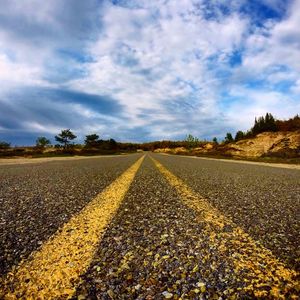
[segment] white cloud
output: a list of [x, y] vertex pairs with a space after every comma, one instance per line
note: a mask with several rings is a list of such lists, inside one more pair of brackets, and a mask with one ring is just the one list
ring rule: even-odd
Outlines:
[[255, 115], [256, 116], [261, 116], [268, 112], [272, 113], [276, 118], [280, 118], [287, 119], [294, 115], [300, 111], [300, 103], [297, 99], [279, 92], [274, 91], [254, 90], [250, 88], [242, 87], [232, 87], [230, 94], [235, 100], [228, 108], [227, 115], [232, 125], [239, 124], [241, 130], [245, 130], [249, 129], [249, 124], [253, 125]]
[[24, 127], [30, 132], [45, 133], [49, 133], [54, 135], [60, 132], [61, 130], [62, 129], [57, 126], [48, 126], [44, 124], [42, 124], [36, 121], [25, 121], [23, 124]]
[[38, 86], [52, 86], [42, 79], [42, 70], [38, 66], [34, 66], [23, 63], [19, 63], [12, 61], [5, 55], [0, 53], [0, 80], [2, 83], [2, 87], [0, 92], [9, 91], [11, 88], [22, 85], [23, 86], [33, 86], [31, 85]]
[[[0, 12], [0, 52], [1, 66], [0, 71], [1, 80], [5, 80], [6, 84], [14, 84], [17, 82], [19, 86], [23, 86], [21, 79], [23, 75], [24, 85], [30, 84], [34, 85], [42, 83], [45, 85], [53, 85], [53, 83], [46, 84], [46, 79], [55, 68], [58, 74], [65, 68], [64, 62], [67, 58], [62, 59], [58, 53], [61, 49], [75, 53], [79, 53], [84, 57], [84, 48], [90, 37], [89, 34], [97, 16], [93, 10], [96, 6], [100, 8], [96, 0], [79, 1], [74, 3], [57, 0], [42, 2], [38, 0], [26, 0], [22, 1], [14, 0], [0, 0], [0, 5], [3, 9]], [[76, 70], [77, 66], [75, 61], [72, 61], [72, 67]]]
[[[144, 8], [130, 8], [108, 5], [103, 15], [103, 30], [98, 39], [89, 49], [94, 61], [86, 66], [87, 78], [75, 80], [70, 84], [71, 88], [99, 94], [110, 94], [126, 107], [131, 126], [144, 126], [151, 125], [152, 130], [160, 137], [161, 129], [155, 129], [154, 123], [159, 121], [163, 118], [177, 122], [187, 119], [193, 119], [195, 123], [207, 116], [214, 118], [220, 113], [217, 108], [218, 88], [218, 81], [214, 77], [215, 70], [210, 70], [209, 59], [217, 59], [220, 63], [233, 51], [239, 47], [247, 30], [248, 21], [236, 14], [226, 17], [221, 20], [207, 20], [200, 14], [195, 14], [196, 8], [192, 1], [171, 1], [163, 5]], [[181, 110], [177, 112], [171, 107], [175, 100], [189, 103], [190, 108], [186, 110], [183, 103]], [[151, 118], [147, 119], [140, 117], [141, 112], [152, 110]], [[184, 124], [180, 132], [191, 130]], [[159, 122], [159, 127], [164, 125]], [[184, 116], [180, 121], [180, 115]]]
[[296, 94], [300, 95], [300, 79], [298, 79], [292, 87], [291, 90]]
[[287, 17], [280, 22], [270, 22], [266, 24], [266, 27], [257, 30], [254, 34], [249, 36], [246, 43], [246, 52], [243, 64], [244, 69], [248, 69], [252, 72], [261, 73], [263, 76], [268, 69], [272, 69], [274, 66], [283, 65], [294, 71], [300, 72], [300, 1], [296, 0], [290, 8]]
[[[83, 123], [76, 130], [105, 130], [122, 137], [134, 131], [139, 131], [151, 138], [178, 137], [190, 132], [199, 136], [214, 136], [230, 130], [245, 129], [252, 125], [254, 117], [270, 111], [280, 117], [292, 116], [299, 107], [297, 98], [300, 94], [300, 0], [293, 1], [282, 20], [262, 20], [263, 26], [256, 24], [251, 14], [241, 13], [240, 9], [247, 1], [233, 1], [215, 0], [208, 2], [200, 0], [140, 0], [121, 1], [124, 5], [114, 5], [109, 1], [80, 1], [70, 4], [56, 0], [41, 4], [39, 0], [0, 0], [5, 11], [0, 12], [0, 79], [6, 87], [0, 86], [0, 94], [8, 93], [11, 86], [53, 87], [78, 91], [83, 93], [107, 96], [124, 110], [121, 116], [110, 116], [88, 106], [84, 103], [68, 105], [72, 119], [81, 118]], [[263, 0], [263, 3], [279, 13], [285, 11], [287, 4], [281, 0]], [[33, 130], [44, 130], [40, 121], [23, 123]], [[286, 83], [285, 92], [279, 88], [282, 83]], [[221, 6], [227, 6], [227, 14], [222, 11]], [[241, 66], [235, 56], [241, 55]], [[252, 81], [262, 81], [256, 87]], [[60, 110], [67, 105], [61, 102]], [[60, 50], [67, 54], [61, 57]], [[85, 55], [89, 57], [88, 62], [84, 60]], [[236, 58], [237, 64], [231, 64]]]

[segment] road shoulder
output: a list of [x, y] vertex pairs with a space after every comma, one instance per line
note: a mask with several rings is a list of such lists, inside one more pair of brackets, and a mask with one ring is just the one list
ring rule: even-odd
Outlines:
[[79, 160], [97, 158], [102, 158], [115, 157], [127, 155], [129, 154], [121, 154], [119, 155], [107, 155], [87, 156], [80, 156], [60, 157], [52, 157], [32, 158], [0, 158], [0, 166], [7, 165], [30, 164], [33, 163], [43, 163], [55, 161], [62, 161], [75, 160]]
[[243, 164], [258, 165], [272, 167], [280, 168], [293, 169], [300, 170], [300, 165], [294, 164], [274, 163], [259, 162], [255, 162], [244, 160], [224, 159], [219, 158], [201, 157], [196, 156], [180, 155], [176, 155], [164, 153], [157, 153], [157, 154], [169, 156], [177, 156], [185, 158], [208, 160], [216, 161], [220, 161], [230, 163], [236, 163]]

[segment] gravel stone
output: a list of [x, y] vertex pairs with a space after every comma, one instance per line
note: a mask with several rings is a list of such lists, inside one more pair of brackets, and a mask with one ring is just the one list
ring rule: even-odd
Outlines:
[[154, 158], [160, 162], [175, 175], [180, 178], [193, 188], [193, 190], [209, 200], [211, 204], [219, 210], [225, 215], [231, 218], [233, 222], [241, 227], [255, 239], [259, 241], [275, 255], [292, 268], [300, 272], [300, 249], [299, 245], [300, 237], [300, 171], [291, 169], [277, 168], [272, 167], [246, 164], [198, 159], [193, 158], [152, 154]]
[[0, 274], [4, 275], [15, 265], [27, 257], [31, 252], [39, 247], [66, 222], [79, 211], [118, 176], [137, 160], [141, 155], [95, 158], [80, 160], [72, 160], [34, 164], [0, 166]]
[[[110, 299], [109, 291], [113, 291], [115, 299], [156, 299], [161, 300], [172, 295], [172, 299], [254, 299], [253, 290], [242, 290], [245, 286], [248, 275], [241, 272], [237, 274], [234, 267], [231, 263], [231, 249], [220, 254], [215, 244], [211, 244], [211, 237], [206, 234], [205, 224], [198, 221], [199, 217], [194, 210], [185, 205], [173, 188], [169, 185], [150, 160], [146, 158], [117, 213], [103, 237], [95, 254], [94, 259], [90, 267], [82, 277], [82, 283], [72, 299], [77, 299], [78, 295], [85, 294], [88, 299]], [[272, 288], [265, 286], [261, 288], [267, 290]], [[137, 284], [140, 288], [136, 289]]]

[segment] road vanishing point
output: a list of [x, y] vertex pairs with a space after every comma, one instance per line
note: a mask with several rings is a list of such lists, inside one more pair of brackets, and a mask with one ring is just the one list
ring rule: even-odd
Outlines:
[[117, 156], [50, 161], [21, 164], [0, 165], [0, 299], [180, 299], [299, 299], [300, 290], [299, 283], [300, 257], [299, 253], [300, 211], [300, 170], [262, 165], [174, 156], [151, 153], [140, 153]]

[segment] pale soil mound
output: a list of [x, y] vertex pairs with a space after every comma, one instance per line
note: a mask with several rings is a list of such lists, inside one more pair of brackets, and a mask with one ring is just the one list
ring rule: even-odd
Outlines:
[[157, 153], [169, 153], [173, 152], [172, 149], [168, 148], [157, 148], [159, 149], [155, 149], [154, 152]]
[[300, 156], [300, 131], [296, 131], [294, 132], [267, 132], [259, 134], [255, 137], [250, 139], [242, 140], [235, 143], [230, 143], [224, 147], [225, 153], [235, 156], [248, 157], [274, 156], [285, 157], [295, 157]]
[[177, 147], [172, 149], [170, 148], [159, 148], [153, 151], [156, 153], [168, 153], [177, 154], [186, 153], [189, 151], [186, 148], [182, 147]]
[[267, 132], [259, 134], [253, 138], [241, 140], [240, 141], [227, 144], [220, 144], [218, 145], [210, 142], [200, 145], [196, 148], [188, 149], [181, 147], [171, 149], [169, 148], [163, 148], [157, 149], [153, 152], [161, 153], [180, 154], [190, 154], [195, 155], [200, 154], [231, 156], [245, 158], [256, 158], [266, 156], [270, 157], [293, 158], [300, 157], [300, 131], [296, 131], [292, 132]]

